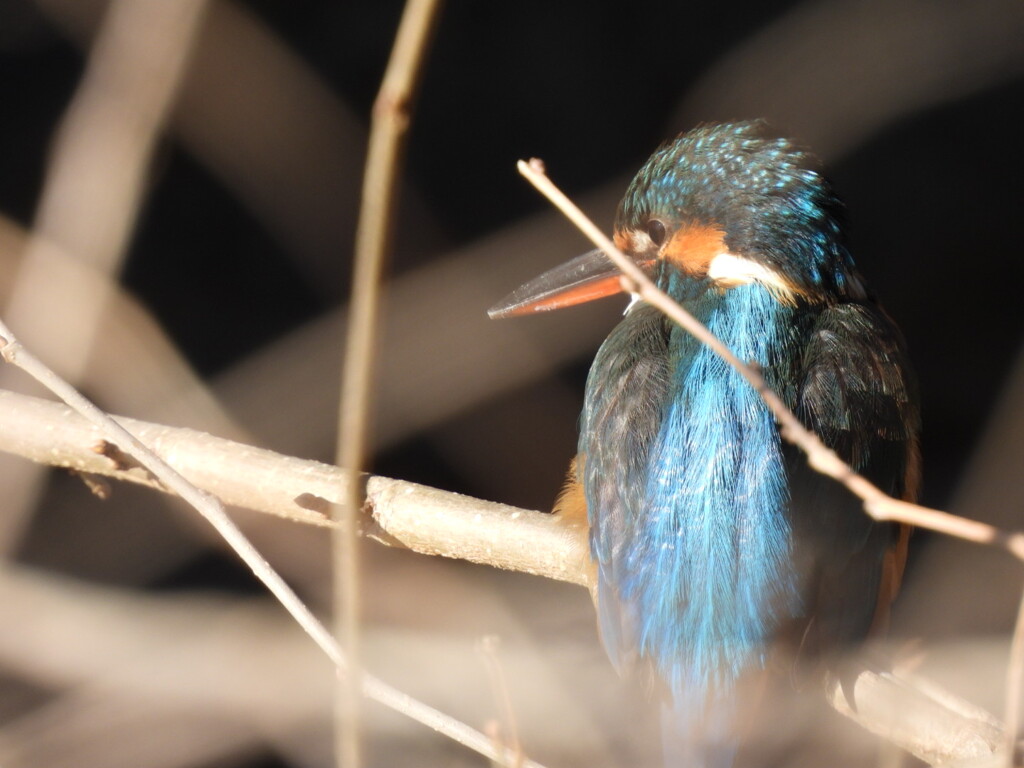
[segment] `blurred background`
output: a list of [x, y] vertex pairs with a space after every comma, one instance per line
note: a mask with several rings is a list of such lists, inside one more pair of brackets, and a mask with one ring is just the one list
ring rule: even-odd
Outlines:
[[[553, 179], [606, 227], [631, 175], [659, 143], [705, 120], [766, 117], [819, 152], [850, 212], [853, 252], [863, 272], [907, 336], [923, 397], [924, 503], [1012, 528], [1024, 520], [1024, 372], [1020, 250], [1024, 7], [1016, 0], [827, 0], [717, 4], [524, 0], [505, 4], [450, 2], [443, 8], [410, 135], [380, 359], [374, 472], [533, 509], [549, 509], [575, 449], [577, 417], [590, 358], [623, 309], [621, 300], [541, 317], [492, 323], [485, 309], [523, 281], [588, 247], [519, 177], [516, 159], [542, 156]], [[5, 319], [27, 344], [111, 412], [206, 431], [298, 456], [329, 461], [333, 453], [341, 339], [368, 119], [402, 8], [397, 0], [198, 2], [3, 0], [0, 4], [0, 288]], [[332, 670], [191, 513], [152, 492], [121, 486], [103, 503], [73, 477], [0, 454], [0, 617], [0, 760], [6, 766], [329, 766]], [[371, 546], [366, 551], [365, 603], [369, 667], [391, 683], [480, 727], [499, 712], [477, 645], [493, 634], [527, 754], [552, 766], [635, 764], [658, 750], [640, 695], [617, 680], [598, 645], [588, 594], [568, 585]], [[895, 651], [973, 702], [1001, 714], [1006, 647], [1022, 585], [1020, 569], [1001, 553], [918, 534], [894, 623]], [[315, 608], [330, 608], [326, 533], [238, 511], [246, 531]], [[476, 757], [418, 726], [368, 705], [370, 765], [480, 765]], [[792, 765], [811, 764], [856, 730], [828, 717], [788, 745], [773, 747]], [[873, 764], [879, 751], [870, 741], [846, 752], [851, 765]], [[36, 393], [17, 373], [4, 370], [0, 387]]]

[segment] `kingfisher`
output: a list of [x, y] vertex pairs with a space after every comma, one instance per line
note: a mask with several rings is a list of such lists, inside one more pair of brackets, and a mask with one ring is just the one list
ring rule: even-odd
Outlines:
[[[910, 528], [871, 520], [847, 489], [810, 469], [801, 453], [784, 441], [771, 412], [739, 372], [636, 296], [602, 345], [588, 374], [576, 456], [554, 512], [587, 517], [599, 630], [608, 655], [618, 671], [642, 674], [662, 701], [662, 733], [667, 764], [686, 766], [732, 766], [738, 749], [738, 694], [740, 682], [772, 671], [780, 658], [826, 665], [840, 650], [883, 628], [903, 574]], [[848, 250], [842, 206], [811, 152], [757, 120], [701, 126], [659, 147], [632, 180], [617, 210], [613, 237], [617, 246], [737, 355], [760, 369], [767, 383], [799, 418], [852, 467], [894, 498], [915, 499], [919, 475], [917, 395], [902, 335], [866, 285]], [[615, 266], [598, 249], [531, 280], [489, 311], [492, 317], [507, 317], [569, 306], [623, 291]]]

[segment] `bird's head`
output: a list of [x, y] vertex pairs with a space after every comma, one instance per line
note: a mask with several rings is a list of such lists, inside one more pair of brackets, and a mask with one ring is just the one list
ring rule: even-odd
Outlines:
[[[680, 298], [707, 290], [725, 291], [738, 285], [760, 283], [782, 302], [825, 302], [845, 296], [863, 299], [864, 289], [846, 249], [840, 216], [841, 206], [811, 155], [789, 140], [773, 135], [762, 121], [702, 126], [659, 148], [635, 176], [619, 206], [613, 235], [617, 246], [653, 276], [662, 288]], [[492, 317], [506, 317], [568, 306], [621, 291], [616, 269], [601, 251], [592, 251], [548, 272], [516, 290], [490, 311]]]

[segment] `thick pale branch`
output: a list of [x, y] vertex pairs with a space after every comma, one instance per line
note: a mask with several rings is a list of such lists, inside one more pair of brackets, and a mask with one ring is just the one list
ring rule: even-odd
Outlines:
[[[472, 498], [408, 482], [367, 475], [363, 527], [367, 535], [426, 554], [457, 558], [586, 585], [589, 566], [584, 528], [554, 516]], [[330, 465], [286, 456], [192, 430], [170, 427], [119, 417], [118, 421], [175, 467], [187, 479], [231, 505], [243, 507], [308, 524], [331, 527], [324, 502], [337, 503], [343, 490], [341, 470]], [[100, 431], [62, 404], [0, 390], [0, 449], [46, 464], [160, 487], [146, 471], [134, 464], [126, 466], [104, 449]]]

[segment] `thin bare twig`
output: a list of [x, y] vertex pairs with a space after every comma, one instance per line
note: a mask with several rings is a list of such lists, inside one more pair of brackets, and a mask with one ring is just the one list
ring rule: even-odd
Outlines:
[[[770, 409], [779, 424], [783, 438], [799, 447], [807, 456], [808, 464], [817, 471], [838, 481], [863, 501], [866, 513], [876, 520], [899, 521], [978, 543], [999, 546], [1024, 561], [1024, 533], [1004, 531], [993, 526], [892, 498], [855, 471], [798, 420], [796, 416], [768, 386], [758, 370], [740, 360], [700, 322], [662, 291], [576, 206], [547, 178], [542, 161], [534, 159], [528, 162], [519, 161], [518, 170], [620, 268], [625, 289], [640, 296], [714, 351], [747, 380]], [[1007, 744], [1015, 745], [1019, 703], [1024, 685], [1024, 599], [1022, 599], [1014, 634], [1012, 663], [1006, 693]], [[1008, 761], [1014, 765], [1014, 749], [1009, 749]]]
[[516, 719], [503, 669], [497, 653], [500, 643], [498, 636], [486, 636], [480, 640], [478, 647], [490, 680], [494, 700], [499, 712], [490, 736], [495, 743], [508, 746], [518, 757], [520, 767], [524, 756]]
[[[99, 429], [104, 438], [135, 458], [150, 472], [164, 488], [177, 494], [194, 507], [209, 522], [341, 672], [345, 670], [345, 658], [337, 641], [229, 518], [218, 498], [197, 488], [159, 456], [24, 348], [7, 326], [0, 319], [0, 357], [23, 370], [49, 389]], [[364, 695], [441, 733], [491, 759], [509, 766], [516, 765], [517, 756], [509, 751], [498, 752], [485, 735], [393, 688], [377, 678], [363, 673], [360, 688]], [[544, 768], [537, 763], [527, 761], [529, 768]]]
[[1021, 696], [1024, 689], [1024, 594], [1022, 594], [1011, 642], [1005, 696], [1005, 722], [1004, 743], [1006, 766], [1012, 768], [1021, 764], [1018, 742], [1020, 729], [1021, 705]]
[[338, 633], [349, 656], [349, 674], [340, 678], [336, 711], [341, 727], [337, 730], [336, 753], [339, 764], [352, 768], [360, 766], [359, 688], [358, 677], [361, 673], [359, 587], [359, 561], [357, 519], [362, 500], [357, 476], [367, 461], [370, 409], [379, 321], [380, 283], [394, 225], [396, 182], [411, 113], [412, 98], [430, 34], [437, 16], [438, 0], [407, 0], [392, 52], [374, 108], [365, 171], [360, 217], [356, 234], [355, 263], [339, 417], [337, 461], [347, 474], [345, 503], [336, 510], [341, 523], [334, 536], [335, 611]]

